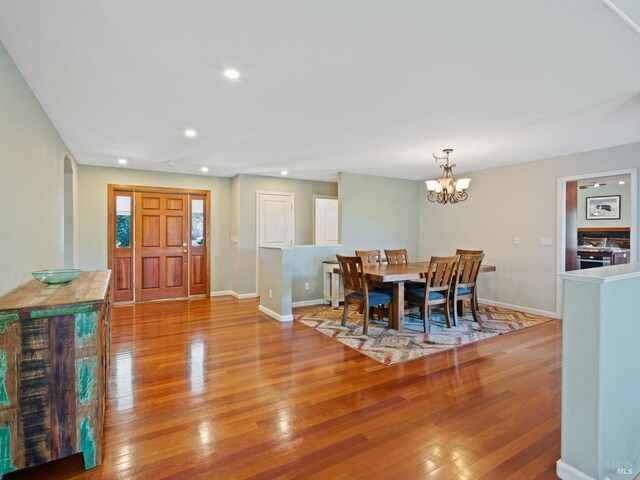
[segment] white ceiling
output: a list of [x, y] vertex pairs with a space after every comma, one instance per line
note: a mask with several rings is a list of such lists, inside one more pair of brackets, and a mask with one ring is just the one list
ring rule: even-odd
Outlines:
[[[439, 172], [430, 154], [452, 146], [456, 173], [640, 141], [640, 38], [636, 0], [595, 0], [457, 0], [321, 0], [225, 0], [105, 0], [79, 1], [0, 0], [0, 37], [79, 163], [114, 166], [121, 155], [131, 160], [127, 168], [196, 173], [203, 164], [210, 168], [208, 175], [230, 176], [239, 173], [277, 175], [284, 168], [295, 178], [333, 179], [337, 170], [422, 180]], [[229, 65], [242, 71], [242, 80], [233, 84], [220, 75]], [[186, 127], [200, 132], [196, 140], [183, 137]]]

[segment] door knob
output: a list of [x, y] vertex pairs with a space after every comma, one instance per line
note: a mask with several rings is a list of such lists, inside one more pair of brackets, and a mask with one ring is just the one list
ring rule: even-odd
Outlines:
[[187, 250], [185, 249], [183, 249], [183, 253], [187, 253]]

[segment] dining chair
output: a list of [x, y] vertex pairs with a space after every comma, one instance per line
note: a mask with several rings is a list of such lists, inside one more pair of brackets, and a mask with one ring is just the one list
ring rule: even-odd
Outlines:
[[[382, 256], [380, 250], [355, 250], [355, 255], [362, 258], [364, 266], [382, 265]], [[385, 289], [385, 292], [391, 295], [392, 293], [393, 283], [371, 282], [371, 286], [375, 288], [381, 289]], [[359, 313], [363, 313], [364, 306], [361, 306]]]
[[368, 321], [371, 314], [373, 306], [378, 305], [391, 304], [393, 298], [388, 292], [374, 288], [370, 288], [366, 279], [364, 271], [364, 265], [362, 257], [356, 256], [344, 256], [336, 254], [337, 259], [339, 263], [345, 292], [344, 297], [344, 308], [342, 321], [341, 325], [345, 327], [348, 316], [349, 304], [361, 305], [364, 317], [363, 324], [363, 334], [367, 335], [368, 329]]
[[364, 265], [371, 266], [371, 265], [382, 264], [382, 256], [380, 250], [355, 250], [355, 254], [363, 259]]
[[[484, 254], [484, 250], [476, 250], [460, 249], [456, 249], [455, 255], [477, 255]], [[474, 300], [475, 306], [478, 311], [479, 307], [477, 299], [477, 294]]]
[[478, 310], [477, 295], [477, 280], [484, 254], [474, 254], [470, 255], [460, 255], [460, 258], [456, 274], [453, 282], [451, 300], [451, 308], [453, 315], [454, 324], [458, 325], [458, 310], [460, 310], [460, 314], [464, 316], [464, 300], [469, 298], [474, 321], [478, 323], [478, 318], [477, 314]]
[[447, 325], [451, 329], [451, 322], [449, 308], [450, 297], [452, 293], [451, 288], [452, 281], [454, 277], [460, 257], [456, 255], [448, 257], [432, 257], [426, 270], [422, 275], [425, 279], [425, 283], [422, 289], [412, 289], [405, 292], [405, 300], [411, 305], [415, 305], [419, 307], [425, 333], [427, 332], [427, 322], [430, 317], [431, 311], [431, 307], [441, 305], [442, 304]]
[[[409, 259], [408, 254], [406, 249], [384, 249], [387, 264], [392, 265], [402, 264], [409, 263]], [[409, 281], [404, 282], [405, 289], [424, 288], [424, 282], [417, 281], [413, 281], [409, 280]]]

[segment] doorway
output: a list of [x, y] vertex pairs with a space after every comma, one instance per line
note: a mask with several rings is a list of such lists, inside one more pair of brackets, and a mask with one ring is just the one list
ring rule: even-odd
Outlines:
[[[557, 248], [556, 257], [557, 273], [597, 266], [615, 265], [617, 263], [635, 263], [637, 258], [637, 233], [638, 223], [637, 188], [637, 168], [570, 176], [558, 178], [557, 190]], [[622, 252], [617, 259], [614, 251], [589, 255], [601, 263], [595, 264], [580, 257], [586, 243], [595, 242], [606, 250], [620, 248]], [[561, 315], [563, 304], [563, 282], [556, 279], [556, 312]], [[598, 237], [602, 243], [597, 243]]]
[[115, 302], [133, 302], [183, 298], [209, 294], [210, 272], [209, 262], [210, 202], [210, 192], [202, 190], [173, 189], [169, 188], [108, 185], [108, 266], [112, 271], [112, 290]]

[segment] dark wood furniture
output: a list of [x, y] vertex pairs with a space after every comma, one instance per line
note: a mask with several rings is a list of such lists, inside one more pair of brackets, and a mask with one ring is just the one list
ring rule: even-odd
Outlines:
[[[365, 274], [367, 279], [379, 282], [391, 282], [393, 286], [392, 308], [390, 313], [392, 329], [403, 330], [404, 314], [404, 298], [405, 292], [404, 283], [409, 280], [419, 280], [422, 276], [423, 272], [427, 272], [429, 262], [411, 262], [406, 264], [390, 265], [386, 264], [367, 266], [364, 267]], [[492, 265], [482, 265], [479, 272], [492, 272], [496, 271], [496, 267]]]
[[[484, 250], [477, 250], [461, 249], [457, 248], [455, 254], [458, 255], [477, 255], [484, 254]], [[476, 293], [475, 300], [475, 306], [477, 310], [478, 308], [478, 301], [477, 299], [478, 297]], [[477, 286], [476, 289], [477, 291]]]
[[425, 279], [424, 289], [413, 289], [406, 292], [405, 299], [409, 305], [415, 305], [419, 307], [425, 333], [427, 332], [427, 322], [430, 317], [431, 307], [440, 305], [443, 306], [446, 321], [449, 328], [451, 327], [450, 311], [449, 309], [452, 281], [456, 271], [460, 257], [457, 255], [449, 257], [432, 257], [427, 268], [422, 275]]
[[102, 452], [101, 444], [110, 353], [110, 271], [83, 272], [77, 279], [67, 284], [49, 285], [33, 280], [0, 298], [0, 476], [15, 470], [34, 466], [82, 452], [86, 469], [101, 464]]
[[359, 256], [346, 256], [336, 255], [340, 268], [343, 279], [343, 284], [345, 292], [344, 297], [344, 309], [343, 313], [342, 326], [345, 326], [348, 316], [349, 304], [356, 304], [361, 306], [361, 310], [364, 314], [363, 325], [363, 332], [366, 336], [368, 329], [368, 319], [372, 312], [372, 307], [376, 305], [389, 304], [393, 303], [391, 297], [387, 292], [373, 288], [369, 289], [368, 282], [365, 276], [363, 259]]
[[450, 305], [453, 316], [454, 324], [458, 326], [458, 310], [460, 310], [460, 314], [464, 316], [464, 300], [469, 298], [474, 321], [478, 322], [477, 312], [478, 308], [477, 291], [477, 280], [480, 270], [484, 254], [463, 254], [459, 256], [460, 258], [454, 281], [454, 286]]

